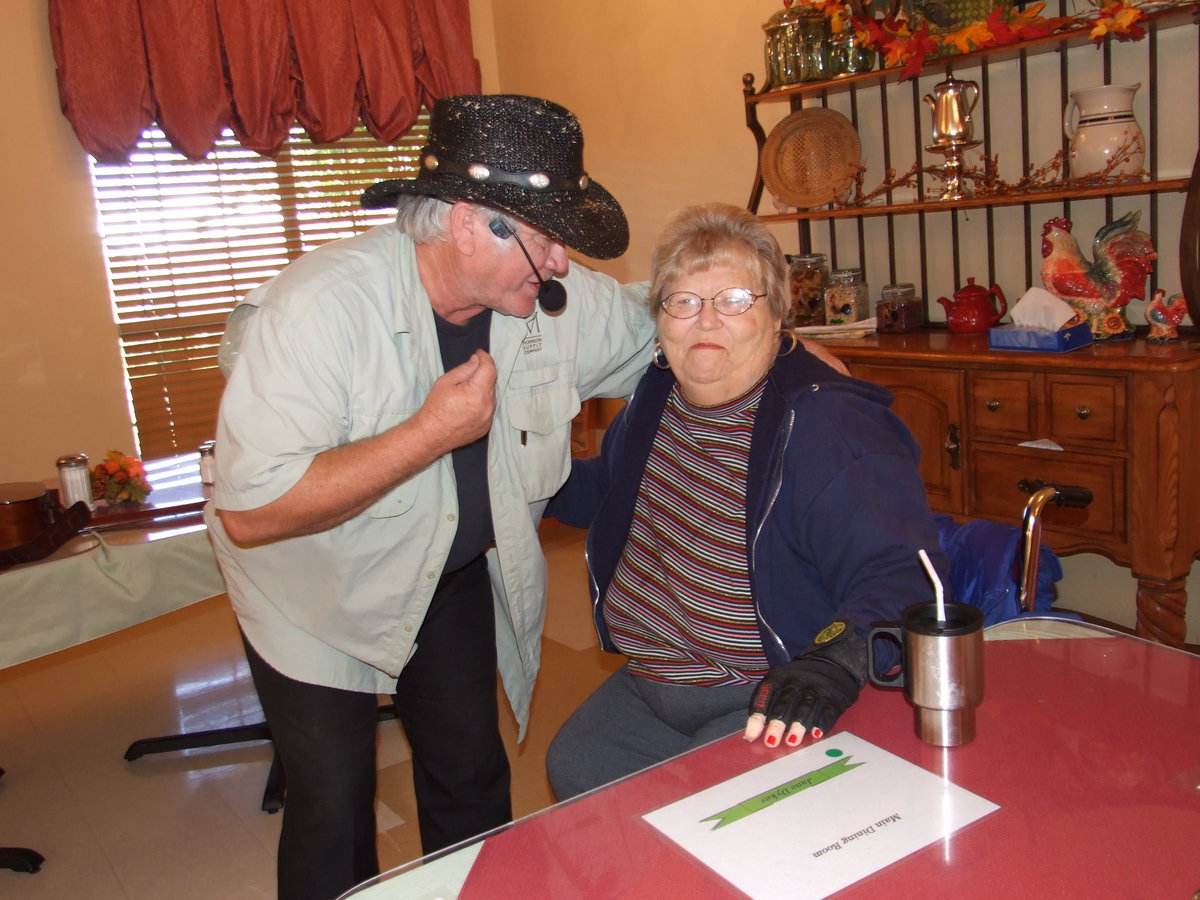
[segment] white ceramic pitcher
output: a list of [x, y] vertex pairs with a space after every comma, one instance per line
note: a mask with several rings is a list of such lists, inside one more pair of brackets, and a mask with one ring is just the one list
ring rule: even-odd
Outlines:
[[1112, 168], [1110, 175], [1134, 174], [1143, 168], [1145, 152], [1144, 137], [1132, 111], [1133, 97], [1141, 85], [1136, 83], [1123, 85], [1105, 85], [1071, 91], [1064, 113], [1063, 123], [1065, 135], [1070, 141], [1070, 175], [1075, 178], [1103, 172], [1111, 159], [1125, 149], [1124, 159]]

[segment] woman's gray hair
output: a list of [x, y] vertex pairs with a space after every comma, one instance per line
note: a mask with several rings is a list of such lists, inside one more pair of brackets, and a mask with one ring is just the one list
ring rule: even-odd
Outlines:
[[743, 208], [722, 202], [685, 207], [672, 218], [662, 232], [651, 257], [651, 283], [647, 301], [652, 316], [657, 314], [666, 287], [685, 276], [720, 265], [744, 267], [760, 279], [770, 311], [787, 326], [791, 317], [791, 303], [788, 265], [778, 242], [760, 218]]

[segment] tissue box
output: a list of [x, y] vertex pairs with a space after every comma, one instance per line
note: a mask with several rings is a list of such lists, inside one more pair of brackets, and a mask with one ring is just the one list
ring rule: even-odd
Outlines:
[[1086, 321], [1071, 327], [1054, 331], [1024, 328], [1013, 325], [1000, 326], [989, 329], [989, 348], [994, 349], [1039, 351], [1044, 352], [1066, 352], [1090, 344], [1093, 340], [1090, 328]]

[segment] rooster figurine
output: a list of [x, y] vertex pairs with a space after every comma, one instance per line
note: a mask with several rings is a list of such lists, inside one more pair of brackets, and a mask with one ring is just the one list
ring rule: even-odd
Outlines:
[[1165, 290], [1160, 288], [1156, 290], [1146, 308], [1145, 315], [1150, 329], [1146, 341], [1159, 342], [1177, 341], [1179, 337], [1177, 329], [1187, 312], [1187, 305], [1183, 294], [1178, 293], [1165, 300]]
[[1069, 303], [1085, 317], [1096, 341], [1132, 336], [1132, 327], [1124, 317], [1124, 308], [1131, 298], [1144, 298], [1146, 278], [1157, 256], [1148, 234], [1137, 230], [1141, 211], [1133, 211], [1097, 230], [1093, 245], [1093, 262], [1082, 257], [1076, 238], [1071, 233], [1072, 222], [1060, 217], [1050, 219], [1043, 228], [1041, 276], [1044, 288]]

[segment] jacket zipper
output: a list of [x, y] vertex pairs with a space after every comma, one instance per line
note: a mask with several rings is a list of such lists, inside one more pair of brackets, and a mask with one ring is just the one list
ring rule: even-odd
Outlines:
[[[758, 541], [766, 521], [772, 511], [782, 486], [782, 465], [777, 465], [767, 505], [756, 526], [750, 549], [749, 560], [752, 584], [755, 576]], [[787, 658], [787, 649], [777, 633], [771, 628], [762, 615], [756, 599], [754, 605], [755, 614], [762, 628], [772, 639], [785, 659]], [[780, 450], [775, 459], [779, 461], [784, 457], [794, 428], [795, 410], [789, 410]]]

